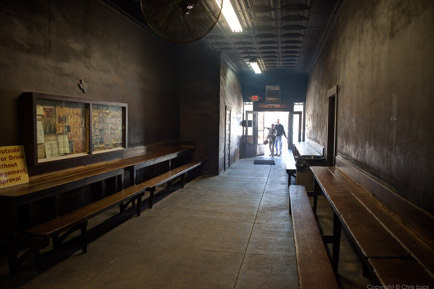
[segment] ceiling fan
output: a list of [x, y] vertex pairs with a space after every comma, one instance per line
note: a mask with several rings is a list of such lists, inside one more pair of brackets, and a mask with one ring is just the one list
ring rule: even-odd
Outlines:
[[148, 26], [160, 37], [169, 41], [177, 43], [189, 43], [198, 40], [208, 34], [218, 21], [222, 10], [223, 0], [140, 0], [141, 9]]

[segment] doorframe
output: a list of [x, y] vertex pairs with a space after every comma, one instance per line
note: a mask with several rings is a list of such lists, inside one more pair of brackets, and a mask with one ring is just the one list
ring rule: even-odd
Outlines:
[[[257, 116], [258, 112], [253, 110], [254, 111], [246, 111], [245, 114], [245, 124], [244, 143], [243, 141], [244, 149], [244, 156], [242, 157], [247, 158], [256, 157], [257, 153], [257, 141], [258, 133], [257, 129], [258, 123], [257, 125], [258, 118]], [[251, 113], [252, 117], [251, 123], [250, 123], [248, 115]], [[250, 127], [251, 127], [252, 131], [252, 135], [250, 136], [248, 132]]]
[[[293, 112], [292, 119], [293, 117], [292, 124], [293, 127], [294, 123], [294, 119], [295, 115], [298, 115], [299, 119], [298, 124], [299, 122], [298, 129], [298, 133], [297, 142], [299, 142], [303, 141], [302, 132], [302, 112], [298, 111], [297, 112]], [[295, 143], [294, 141], [293, 139], [293, 143]]]
[[[225, 108], [225, 132], [224, 153], [224, 161], [223, 168], [224, 166], [224, 171], [228, 168], [229, 168], [231, 164], [230, 160], [231, 160], [230, 156], [231, 140], [231, 128], [232, 122], [231, 124], [232, 111], [231, 107], [226, 105]], [[229, 122], [229, 128], [228, 125], [228, 120]]]
[[305, 135], [306, 135], [305, 131], [306, 125], [306, 102], [303, 102], [303, 109], [302, 118], [303, 122], [302, 127], [302, 142], [305, 142]]
[[326, 159], [326, 166], [334, 166], [335, 164], [337, 148], [337, 115], [338, 109], [337, 111], [338, 103], [338, 85], [337, 85], [328, 90], [327, 94], [328, 104], [328, 113], [327, 136]]

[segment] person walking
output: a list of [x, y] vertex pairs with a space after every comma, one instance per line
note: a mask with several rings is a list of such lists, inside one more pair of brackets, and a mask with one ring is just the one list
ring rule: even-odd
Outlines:
[[287, 140], [286, 132], [285, 134], [284, 126], [281, 124], [280, 123], [280, 119], [277, 119], [277, 124], [275, 125], [276, 133], [275, 148], [276, 146], [276, 156], [280, 156], [282, 153], [282, 135], [284, 135]]
[[270, 156], [274, 157], [274, 147], [276, 138], [276, 134], [277, 132], [273, 123], [269, 129], [267, 137], [269, 145], [270, 152]]

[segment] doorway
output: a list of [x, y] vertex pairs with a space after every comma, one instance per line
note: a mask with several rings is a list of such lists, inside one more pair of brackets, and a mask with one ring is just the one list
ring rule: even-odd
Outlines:
[[258, 113], [254, 111], [245, 111], [245, 119], [243, 122], [243, 152], [242, 156], [246, 158], [254, 157], [257, 155], [258, 139]]
[[[270, 127], [271, 129], [271, 124], [276, 124], [278, 118], [279, 119], [284, 128], [286, 136], [289, 138], [289, 133], [288, 129], [290, 124], [289, 117], [289, 111], [265, 111], [263, 112], [259, 112], [262, 116], [258, 119], [263, 122], [257, 126], [263, 129], [258, 132], [258, 155], [270, 156], [271, 154], [270, 149], [268, 144], [266, 145], [263, 144], [267, 137]], [[286, 155], [288, 153], [287, 149], [289, 148], [288, 143], [288, 139], [283, 136], [282, 139], [282, 155]]]
[[302, 141], [302, 113], [300, 112], [293, 112], [293, 118], [292, 133], [292, 137], [293, 143], [300, 142]]
[[337, 85], [328, 91], [328, 114], [327, 137], [326, 161], [326, 166], [334, 166], [335, 164], [336, 149], [337, 137], [336, 132], [337, 134]]
[[291, 143], [294, 144], [298, 142], [304, 142], [305, 140], [305, 134], [304, 130], [305, 126], [305, 103], [303, 102], [298, 102], [294, 103], [292, 119], [292, 124], [290, 128], [291, 133], [290, 135], [291, 139]]

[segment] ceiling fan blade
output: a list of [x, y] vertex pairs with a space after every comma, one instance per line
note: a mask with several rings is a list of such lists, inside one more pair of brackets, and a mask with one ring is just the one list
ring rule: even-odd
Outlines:
[[223, 4], [223, 0], [218, 0], [220, 5], [214, 0], [141, 0], [140, 2], [143, 15], [149, 27], [160, 37], [169, 41], [177, 43], [187, 43], [195, 41], [203, 37], [210, 32], [217, 22], [221, 14], [221, 8]]

